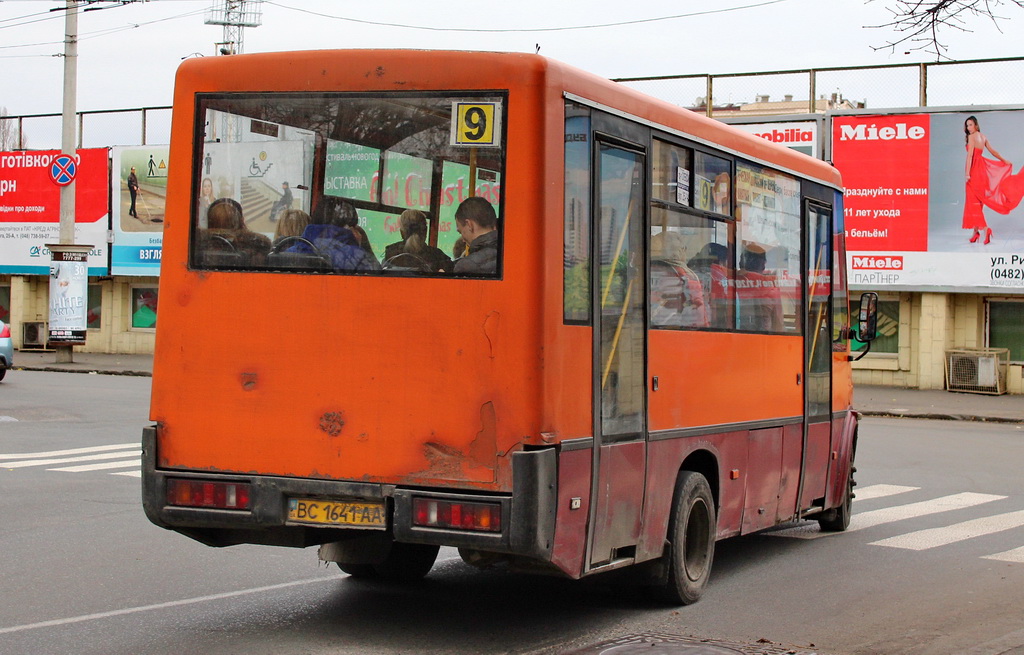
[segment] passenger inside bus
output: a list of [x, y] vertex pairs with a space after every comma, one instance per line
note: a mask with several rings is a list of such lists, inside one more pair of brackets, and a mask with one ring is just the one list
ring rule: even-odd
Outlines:
[[399, 217], [399, 229], [403, 240], [387, 245], [381, 266], [386, 270], [410, 270], [424, 272], [452, 272], [453, 261], [439, 249], [426, 243], [428, 228], [426, 214], [419, 210], [407, 209]]
[[287, 237], [296, 237], [301, 236], [303, 232], [310, 222], [310, 217], [305, 211], [298, 209], [287, 209], [279, 215], [275, 229], [274, 238], [274, 245], [277, 246]]
[[687, 262], [689, 266], [697, 275], [703, 287], [710, 327], [729, 329], [733, 327], [733, 297], [731, 249], [719, 243], [709, 242], [704, 245], [696, 255]]
[[736, 282], [740, 329], [761, 332], [781, 332], [783, 328], [781, 291], [777, 283], [776, 276], [766, 273], [767, 253], [764, 247], [757, 243], [745, 242]]
[[207, 213], [208, 228], [199, 230], [199, 246], [204, 264], [211, 266], [256, 265], [263, 265], [271, 248], [270, 238], [248, 229], [244, 220], [241, 205], [232, 198], [219, 198], [211, 203]]
[[454, 273], [483, 275], [496, 273], [497, 269], [499, 234], [497, 230], [497, 217], [494, 209], [490, 203], [482, 197], [477, 196], [468, 198], [460, 205], [455, 214], [456, 228], [462, 238], [464, 238], [469, 248], [468, 254], [454, 262]]
[[682, 235], [674, 231], [662, 231], [651, 237], [651, 323], [657, 327], [709, 327], [709, 318], [703, 286], [696, 273], [686, 264], [687, 252]]
[[311, 222], [302, 233], [302, 239], [284, 249], [284, 252], [319, 255], [328, 260], [335, 271], [370, 271], [379, 270], [380, 266], [375, 259], [362, 248], [353, 229], [358, 219], [355, 207], [347, 201], [331, 196], [324, 196], [314, 211]]

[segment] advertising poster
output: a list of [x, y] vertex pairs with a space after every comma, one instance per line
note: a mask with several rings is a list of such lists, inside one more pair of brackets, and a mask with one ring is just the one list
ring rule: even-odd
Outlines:
[[299, 140], [260, 141], [205, 144], [201, 170], [200, 187], [195, 200], [200, 227], [206, 227], [205, 211], [215, 199], [223, 197], [233, 198], [241, 204], [245, 223], [249, 229], [272, 238], [279, 213], [291, 209], [299, 209], [308, 212], [310, 208], [309, 188], [302, 183], [311, 177], [312, 143]]
[[[1015, 293], [1024, 292], [1024, 208], [1019, 204], [1024, 191], [1024, 141], [1019, 136], [1024, 126], [1024, 111], [966, 109], [960, 112], [913, 113], [881, 115], [834, 116], [832, 124], [832, 160], [843, 176], [846, 193], [844, 210], [851, 286], [879, 289], [890, 287], [925, 289], [930, 287], [975, 290], [984, 289]], [[985, 159], [968, 163], [965, 127], [969, 119], [977, 126], [987, 147], [977, 156]]]
[[59, 246], [53, 246], [52, 261], [50, 265], [49, 301], [49, 342], [54, 345], [63, 344], [79, 345], [86, 343], [87, 325], [87, 252], [58, 251]]
[[816, 158], [820, 156], [819, 145], [819, 130], [818, 123], [814, 121], [797, 121], [795, 122], [754, 123], [732, 123], [732, 126], [741, 130], [777, 144], [785, 146]]
[[149, 146], [116, 147], [111, 150], [112, 169], [115, 174], [111, 176], [112, 220], [114, 236], [111, 271], [113, 275], [158, 275], [161, 259], [166, 198], [169, 147], [165, 145], [147, 145]]
[[[339, 141], [328, 141], [324, 188], [325, 195], [375, 203], [379, 200], [381, 204], [430, 212], [433, 168], [429, 160], [390, 151], [383, 153], [383, 184], [381, 184], [381, 152], [375, 149]], [[436, 246], [451, 257], [458, 235], [454, 223], [455, 212], [461, 202], [470, 196], [470, 166], [445, 161], [442, 168], [440, 211]], [[401, 240], [399, 221], [400, 212], [395, 213], [358, 209], [360, 227], [366, 232], [373, 250], [378, 259], [383, 255], [386, 246]], [[500, 196], [500, 175], [496, 172], [478, 167], [476, 171], [476, 195], [486, 197], [498, 212]]]
[[[0, 152], [0, 273], [49, 275], [51, 254], [45, 244], [60, 242], [60, 202], [61, 188], [51, 177], [52, 163], [59, 150], [44, 151]], [[75, 243], [94, 245], [88, 256], [88, 274], [94, 276], [107, 275], [108, 190], [109, 186], [108, 149], [78, 149], [75, 170]]]

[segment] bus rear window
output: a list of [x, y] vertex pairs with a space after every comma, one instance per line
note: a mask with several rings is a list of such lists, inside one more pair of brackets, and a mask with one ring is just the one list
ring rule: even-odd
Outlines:
[[199, 94], [198, 103], [190, 266], [195, 269], [300, 273], [499, 278], [504, 222], [501, 184], [504, 174], [506, 94], [461, 92], [457, 94]]

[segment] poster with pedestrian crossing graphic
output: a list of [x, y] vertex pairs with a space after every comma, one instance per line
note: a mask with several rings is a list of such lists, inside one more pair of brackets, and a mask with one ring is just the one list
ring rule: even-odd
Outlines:
[[112, 261], [111, 272], [115, 275], [139, 275], [154, 276], [159, 274], [165, 216], [169, 145], [147, 145], [128, 147], [115, 147], [111, 149], [112, 168], [111, 183], [111, 210], [114, 241], [111, 250]]

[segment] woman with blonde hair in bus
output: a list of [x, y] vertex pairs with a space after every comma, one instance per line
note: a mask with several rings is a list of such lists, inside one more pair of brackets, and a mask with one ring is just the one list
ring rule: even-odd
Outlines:
[[[1024, 193], [1024, 170], [1012, 175], [1012, 164], [997, 152], [980, 130], [980, 126], [975, 116], [970, 116], [965, 120], [964, 129], [967, 153], [966, 166], [966, 195], [962, 225], [963, 229], [972, 229], [971, 244], [979, 240], [982, 231], [986, 232], [983, 244], [990, 244], [992, 232], [984, 217], [983, 206], [987, 206], [1000, 214], [1007, 214], [1019, 204]], [[986, 148], [998, 161], [986, 158], [982, 154]]]
[[279, 214], [274, 234], [274, 245], [277, 246], [287, 237], [300, 237], [310, 221], [310, 217], [305, 211], [297, 209], [289, 209]]
[[425, 212], [413, 209], [407, 209], [400, 215], [399, 228], [403, 240], [386, 246], [382, 264], [384, 268], [407, 268], [418, 269], [424, 272], [451, 272], [452, 260], [439, 249], [426, 243], [428, 227]]

